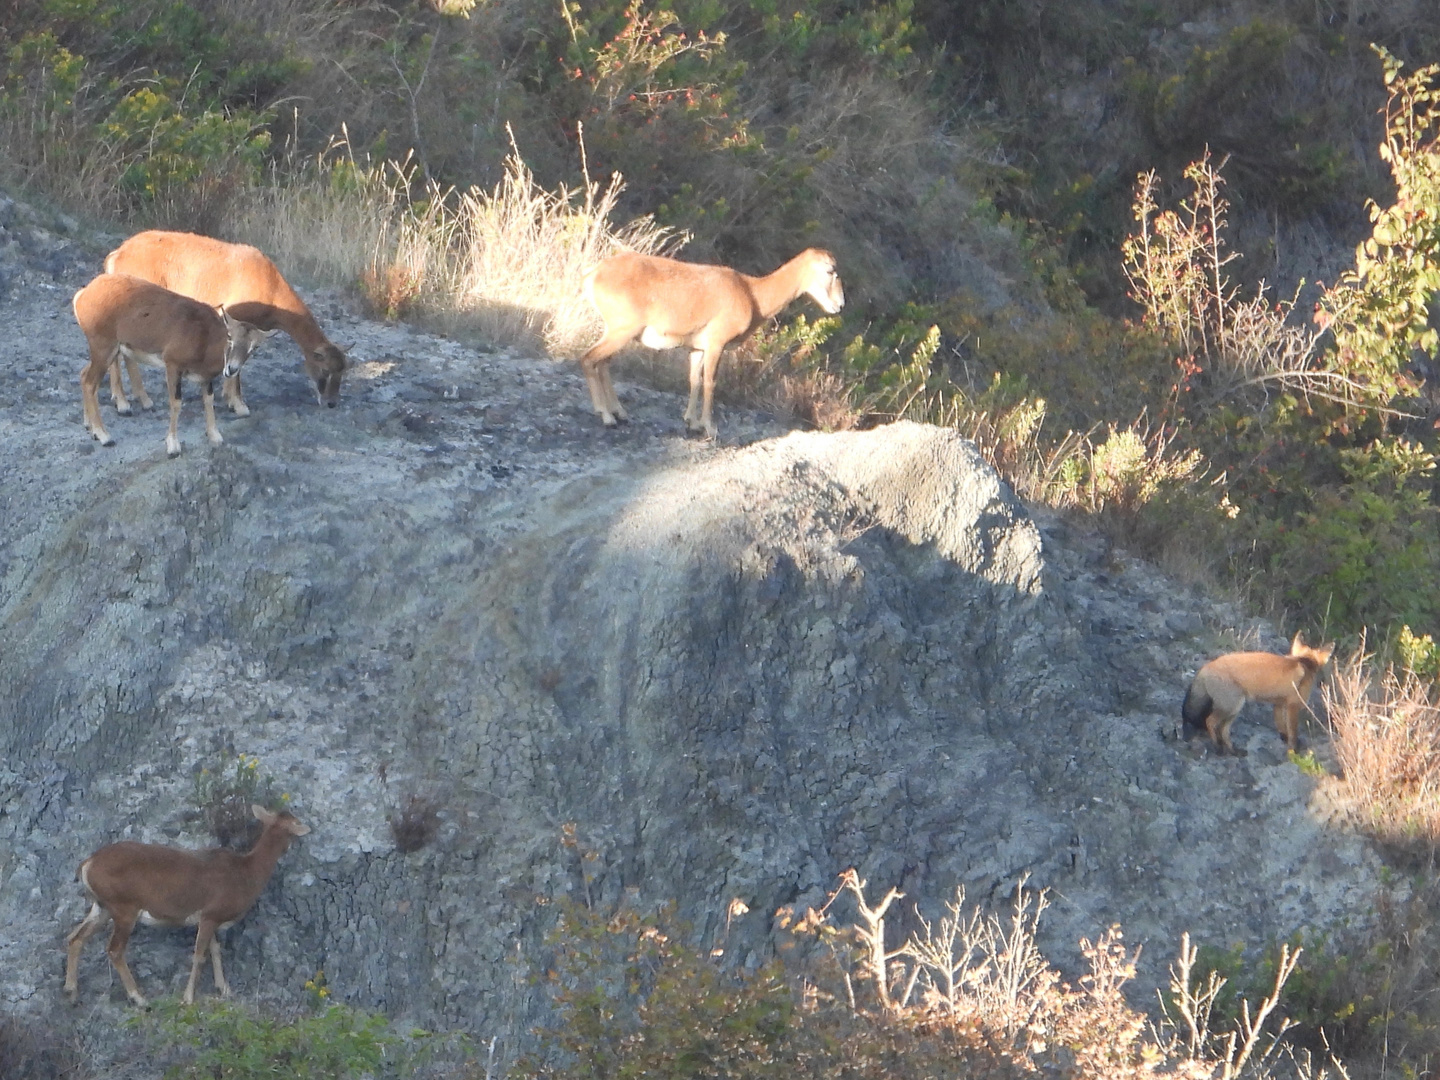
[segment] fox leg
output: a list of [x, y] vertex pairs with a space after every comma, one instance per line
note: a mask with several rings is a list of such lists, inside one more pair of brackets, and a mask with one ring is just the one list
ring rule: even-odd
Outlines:
[[1230, 740], [1230, 729], [1239, 711], [1229, 711], [1217, 705], [1206, 719], [1206, 728], [1220, 755], [1232, 754], [1238, 757], [1243, 757], [1247, 755], [1246, 751], [1236, 748]]
[[1231, 726], [1243, 709], [1248, 699], [1241, 689], [1232, 683], [1225, 682], [1210, 686], [1211, 708], [1205, 722], [1206, 728], [1221, 755], [1230, 754], [1242, 757], [1247, 753], [1234, 747], [1230, 737]]
[[1297, 702], [1286, 702], [1274, 706], [1274, 715], [1276, 728], [1285, 740], [1288, 750], [1293, 753], [1299, 753], [1300, 742], [1298, 729], [1300, 708]]

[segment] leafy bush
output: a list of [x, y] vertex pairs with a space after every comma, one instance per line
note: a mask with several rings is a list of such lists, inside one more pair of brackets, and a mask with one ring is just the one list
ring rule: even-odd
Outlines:
[[[136, 26], [132, 7], [107, 0], [55, 0], [42, 9], [47, 18], [34, 30], [12, 29], [0, 86], [0, 134], [11, 151], [7, 169], [23, 181], [55, 189], [55, 194], [92, 203], [87, 209], [181, 220], [201, 228], [213, 228], [226, 200], [239, 188], [255, 181], [269, 150], [272, 113], [232, 100], [232, 88], [215, 79], [213, 60], [229, 43], [211, 33], [191, 5], [167, 2], [148, 5], [153, 18]], [[137, 54], [163, 64], [182, 56], [192, 64], [179, 74], [130, 68]]]
[[162, 999], [142, 1021], [161, 1045], [182, 1048], [182, 1061], [166, 1068], [165, 1080], [265, 1080], [276, 1077], [356, 1077], [375, 1074], [381, 1065], [403, 1047], [400, 1039], [389, 1030], [385, 1017], [331, 1004], [314, 1016], [298, 1016], [287, 1020], [265, 1015], [246, 1005], [216, 1001], [187, 1006], [170, 999]]
[[1397, 658], [1404, 669], [1433, 682], [1440, 678], [1440, 649], [1430, 634], [1419, 636], [1414, 634], [1408, 624], [1402, 626], [1396, 638], [1395, 649]]
[[1336, 453], [1340, 482], [1299, 488], [1286, 500], [1298, 503], [1288, 515], [1282, 512], [1258, 524], [1257, 550], [1275, 588], [1302, 620], [1329, 623], [1350, 630], [1387, 619], [1432, 626], [1440, 615], [1440, 608], [1430, 584], [1440, 570], [1434, 543], [1437, 518], [1430, 491], [1435, 457], [1423, 448], [1402, 438], [1389, 437]]
[[1402, 64], [1386, 50], [1377, 47], [1384, 69], [1384, 80], [1388, 90], [1385, 137], [1379, 154], [1389, 167], [1396, 188], [1395, 201], [1389, 208], [1367, 200], [1373, 234], [1356, 249], [1355, 263], [1323, 297], [1316, 320], [1334, 334], [1335, 350], [1345, 371], [1371, 382], [1385, 399], [1410, 388], [1405, 376], [1413, 350], [1422, 350], [1433, 359], [1440, 351], [1440, 334], [1429, 325], [1429, 299], [1440, 286], [1440, 233], [1432, 220], [1440, 205], [1440, 110], [1433, 87], [1440, 65], [1432, 64], [1402, 77]]
[[1213, 147], [1234, 158], [1251, 195], [1294, 210], [1323, 204], [1337, 193], [1348, 178], [1346, 158], [1335, 144], [1327, 140], [1328, 131], [1287, 110], [1284, 90], [1291, 76], [1298, 33], [1289, 21], [1258, 18], [1224, 32], [1214, 45], [1195, 45], [1176, 72], [1164, 76], [1132, 64], [1128, 90], [1156, 147], [1192, 160]]

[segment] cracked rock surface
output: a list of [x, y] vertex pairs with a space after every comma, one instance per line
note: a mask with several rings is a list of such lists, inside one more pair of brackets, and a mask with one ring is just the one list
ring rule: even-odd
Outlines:
[[[0, 1009], [50, 1011], [62, 1000], [63, 938], [86, 910], [74, 869], [98, 845], [124, 838], [197, 847], [211, 842], [195, 810], [195, 774], [229, 750], [255, 755], [313, 832], [294, 845], [248, 918], [222, 936], [228, 977], [241, 997], [295, 1003], [318, 967], [338, 998], [428, 1026], [461, 1027], [519, 1048], [545, 1006], [524, 975], [542, 955], [554, 897], [672, 899], [709, 933], [735, 896], [751, 909], [730, 931], [731, 955], [758, 956], [780, 903], [817, 904], [849, 865], [881, 890], [895, 884], [932, 914], [963, 884], [970, 902], [1003, 905], [1021, 880], [1053, 890], [1042, 943], [1064, 969], [1078, 968], [1078, 940], [1121, 922], [1130, 944], [1145, 943], [1139, 986], [1160, 984], [1181, 932], [1220, 947], [1363, 919], [1377, 890], [1379, 858], [1337, 820], [1324, 787], [1289, 764], [1263, 710], [1251, 710], [1234, 729], [1249, 758], [1221, 759], [1175, 737], [1185, 682], [1231, 631], [1282, 648], [1274, 634], [1056, 518], [1030, 515], [962, 437], [913, 423], [835, 435], [789, 432], [770, 417], [722, 408], [719, 445], [684, 437], [681, 397], [621, 384], [632, 423], [606, 432], [592, 414], [578, 368], [367, 321], [338, 293], [307, 293], [318, 319], [353, 358], [338, 409], [318, 409], [289, 339], [277, 336], [245, 369], [248, 419], [222, 414], [223, 447], [205, 444], [197, 393], [187, 390], [179, 459], [165, 458], [163, 410], [117, 418], [103, 389], [102, 410], [117, 446], [102, 449], [83, 431], [77, 378], [86, 348], [68, 305], [116, 237], [81, 242], [12, 203], [0, 206], [0, 543]], [[191, 931], [138, 930], [129, 961], [147, 994], [178, 993], [188, 973]], [[111, 1029], [128, 1007], [99, 944], [82, 955], [78, 1023]], [[435, 809], [435, 835], [415, 851], [399, 851], [389, 819], [413, 796]]]

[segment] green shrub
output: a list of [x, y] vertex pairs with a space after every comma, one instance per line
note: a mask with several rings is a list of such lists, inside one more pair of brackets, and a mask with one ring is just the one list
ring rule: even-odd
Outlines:
[[1403, 667], [1416, 675], [1432, 681], [1440, 680], [1440, 649], [1430, 634], [1415, 635], [1408, 624], [1402, 626], [1395, 640], [1395, 651], [1397, 658]]
[[[1440, 609], [1432, 584], [1440, 572], [1440, 555], [1435, 545], [1437, 518], [1431, 495], [1434, 455], [1420, 446], [1398, 437], [1385, 437], [1366, 446], [1341, 450], [1336, 453], [1340, 482], [1321, 485], [1299, 483], [1289, 497], [1277, 500], [1274, 517], [1258, 522], [1258, 551], [1276, 587], [1299, 620], [1351, 629], [1392, 620], [1415, 625], [1435, 625]], [[1298, 504], [1287, 514], [1284, 505], [1298, 498]]]
[[169, 997], [156, 1003], [150, 1015], [140, 1020], [161, 1045], [180, 1050], [181, 1061], [166, 1068], [165, 1080], [271, 1080], [278, 1077], [348, 1078], [374, 1075], [387, 1060], [394, 1063], [403, 1050], [403, 1041], [390, 1030], [383, 1016], [332, 1004], [315, 1015], [285, 1019], [265, 1015], [258, 1010], [238, 1003], [212, 1001], [186, 1006]]
[[119, 178], [122, 188], [146, 202], [174, 195], [184, 187], [203, 188], [214, 183], [247, 184], [258, 180], [271, 137], [262, 129], [272, 118], [269, 114], [238, 111], [228, 114], [213, 109], [187, 115], [166, 90], [147, 87], [128, 92], [115, 104], [103, 128], [103, 134], [119, 148], [129, 162]]
[[1430, 326], [1429, 300], [1440, 285], [1440, 231], [1433, 222], [1440, 209], [1440, 107], [1434, 87], [1440, 68], [1436, 63], [1402, 76], [1403, 64], [1385, 50], [1378, 47], [1388, 91], [1385, 138], [1378, 152], [1390, 169], [1396, 190], [1395, 201], [1387, 208], [1367, 199], [1373, 234], [1356, 249], [1355, 264], [1322, 297], [1316, 321], [1333, 333], [1338, 366], [1350, 376], [1373, 384], [1382, 400], [1413, 389], [1405, 375], [1413, 350], [1421, 350], [1433, 358], [1440, 354], [1440, 333]]
[[1223, 34], [1214, 46], [1195, 46], [1179, 70], [1167, 75], [1142, 70], [1133, 64], [1127, 89], [1146, 122], [1151, 140], [1161, 149], [1193, 160], [1212, 147], [1217, 153], [1232, 154], [1250, 194], [1291, 210], [1322, 205], [1338, 193], [1349, 179], [1346, 154], [1327, 138], [1331, 129], [1316, 123], [1317, 117], [1290, 113], [1285, 92], [1298, 44], [1296, 27], [1282, 19], [1257, 18]]

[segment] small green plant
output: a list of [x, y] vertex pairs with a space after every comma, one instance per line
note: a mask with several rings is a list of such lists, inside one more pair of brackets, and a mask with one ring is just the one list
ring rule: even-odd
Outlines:
[[1440, 680], [1440, 651], [1431, 634], [1415, 635], [1409, 625], [1402, 625], [1395, 642], [1396, 657], [1404, 668], [1418, 676], [1433, 681]]
[[1106, 440], [1094, 446], [1090, 456], [1088, 475], [1082, 486], [1083, 497], [1093, 512], [1111, 507], [1132, 512], [1150, 502], [1164, 485], [1183, 482], [1197, 476], [1203, 463], [1203, 456], [1196, 450], [1170, 453], [1173, 434], [1165, 431], [1148, 432], [1134, 425], [1120, 430], [1112, 425]]
[[323, 1005], [330, 996], [331, 992], [323, 969], [318, 969], [315, 973], [304, 985], [304, 989], [312, 996], [313, 1004], [318, 1007]]
[[1293, 751], [1288, 752], [1288, 758], [1303, 774], [1316, 778], [1323, 778], [1329, 776], [1329, 771], [1316, 755], [1313, 749], [1301, 753]]

